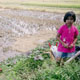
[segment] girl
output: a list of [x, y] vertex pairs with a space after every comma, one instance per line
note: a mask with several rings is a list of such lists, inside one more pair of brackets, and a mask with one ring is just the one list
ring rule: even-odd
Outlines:
[[74, 54], [75, 50], [75, 44], [77, 40], [78, 32], [77, 28], [72, 24], [76, 21], [76, 16], [74, 12], [70, 11], [71, 12], [67, 12], [64, 17], [64, 20], [65, 24], [60, 27], [57, 33], [57, 40], [59, 40], [58, 50], [57, 54], [56, 59], [57, 64], [60, 65], [61, 61], [62, 58], [63, 60], [68, 57], [72, 57], [75, 53]]

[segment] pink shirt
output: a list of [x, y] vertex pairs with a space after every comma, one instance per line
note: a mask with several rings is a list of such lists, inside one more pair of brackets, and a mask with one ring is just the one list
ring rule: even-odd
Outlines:
[[[69, 45], [72, 43], [73, 43], [74, 39], [74, 37], [78, 35], [78, 31], [76, 27], [72, 25], [71, 28], [68, 28], [66, 24], [62, 26], [61, 26], [59, 30], [58, 31], [59, 35], [60, 33], [60, 39], [65, 43]], [[67, 53], [71, 53], [75, 51], [75, 46], [74, 44], [73, 48], [65, 48], [59, 41], [58, 50], [58, 51]]]

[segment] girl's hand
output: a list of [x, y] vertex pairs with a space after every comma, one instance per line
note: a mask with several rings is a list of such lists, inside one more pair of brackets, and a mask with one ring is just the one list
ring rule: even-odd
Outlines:
[[63, 43], [63, 45], [65, 48], [69, 48], [68, 45], [69, 44]]
[[73, 48], [74, 44], [72, 43], [69, 47], [69, 48]]

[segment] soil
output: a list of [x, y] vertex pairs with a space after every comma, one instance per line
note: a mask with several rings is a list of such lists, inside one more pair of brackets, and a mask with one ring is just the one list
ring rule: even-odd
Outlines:
[[[58, 13], [43, 12], [37, 11], [22, 10], [18, 10], [4, 9], [0, 9], [0, 61], [2, 61], [11, 57], [13, 57], [17, 55], [24, 54], [25, 54], [29, 51], [33, 49], [39, 45], [42, 45], [43, 43], [51, 38], [56, 38], [57, 29], [63, 24], [63, 18], [64, 14]], [[77, 14], [78, 18], [75, 24], [76, 25], [80, 25], [79, 23], [80, 21], [80, 16], [78, 15]]]

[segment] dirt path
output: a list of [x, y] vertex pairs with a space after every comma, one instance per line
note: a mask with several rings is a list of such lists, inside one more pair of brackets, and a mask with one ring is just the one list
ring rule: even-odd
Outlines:
[[[38, 46], [36, 45], [42, 44], [46, 41], [50, 39], [51, 38], [55, 38], [56, 34], [56, 28], [57, 28], [61, 25], [63, 24], [63, 14], [54, 13], [44, 12], [34, 11], [20, 10], [16, 10], [4, 9], [0, 9], [0, 61], [4, 60], [10, 57], [14, 57], [15, 55], [24, 54], [28, 51], [35, 48], [36, 47]], [[79, 18], [77, 22], [78, 24], [80, 20], [80, 17], [77, 18]]]

